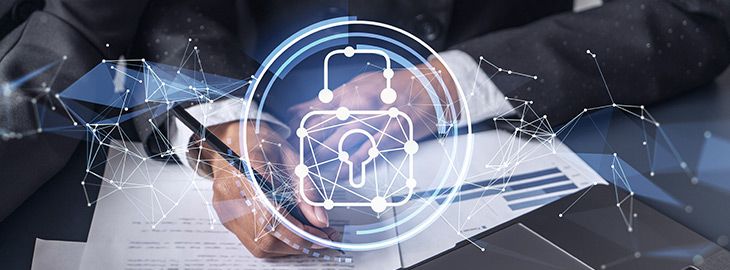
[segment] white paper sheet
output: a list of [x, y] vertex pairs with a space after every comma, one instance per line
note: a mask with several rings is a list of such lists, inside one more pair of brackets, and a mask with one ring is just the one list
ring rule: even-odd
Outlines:
[[[102, 186], [102, 199], [97, 204], [85, 251], [79, 269], [85, 270], [144, 269], [332, 269], [390, 269], [399, 267], [397, 247], [375, 252], [342, 255], [352, 256], [355, 263], [340, 263], [305, 255], [273, 259], [261, 259], [253, 257], [232, 233], [219, 224], [215, 213], [210, 204], [212, 196], [212, 181], [197, 177], [188, 167], [148, 160], [142, 165], [136, 163], [119, 151], [110, 150], [105, 176], [119, 185], [124, 180], [127, 186], [138, 187], [120, 190], [106, 181]], [[154, 186], [156, 192], [151, 192], [141, 183], [147, 181]], [[163, 210], [149, 209], [150, 204]], [[168, 210], [164, 206], [175, 205]], [[179, 200], [173, 195], [180, 195]]]
[[[309, 257], [295, 257], [265, 260], [254, 258], [239, 242], [237, 238], [219, 224], [215, 213], [209, 204], [212, 194], [210, 181], [199, 178], [187, 168], [178, 165], [149, 161], [142, 165], [131, 162], [119, 151], [110, 153], [105, 176], [116, 182], [105, 182], [102, 187], [102, 200], [98, 202], [80, 269], [165, 269], [169, 268], [228, 269], [392, 269], [410, 265], [436, 254], [473, 235], [533, 210], [555, 198], [569, 194], [594, 183], [606, 182], [565, 146], [556, 142], [557, 155], [544, 155], [548, 148], [535, 147], [528, 155], [545, 157], [525, 160], [511, 175], [534, 175], [505, 185], [508, 191], [491, 196], [473, 196], [477, 189], [462, 191], [461, 201], [451, 205], [443, 217], [417, 236], [399, 245], [377, 251], [349, 253], [354, 263], [340, 263]], [[476, 183], [484, 180], [485, 164], [492, 163], [498, 150], [500, 137], [510, 136], [501, 131], [488, 131], [475, 134], [474, 155], [467, 182]], [[426, 142], [421, 145], [415, 164], [438, 164], [441, 150], [436, 142]], [[418, 167], [416, 177], [432, 177], [435, 166]], [[120, 183], [140, 187], [137, 191], [133, 188], [115, 192]], [[158, 192], [148, 192], [145, 185], [153, 185]], [[146, 177], [154, 179], [145, 183], [139, 179]]]
[[[552, 146], [537, 141], [521, 142], [512, 144], [524, 153], [522, 157], [514, 157], [514, 152], [503, 151], [511, 134], [498, 130], [480, 132], [474, 135], [474, 153], [466, 180], [454, 202], [449, 207], [444, 214], [424, 231], [413, 238], [401, 243], [403, 266], [410, 266], [452, 247], [458, 242], [536, 209], [552, 201], [594, 184], [606, 184], [605, 180], [593, 170], [565, 145], [557, 141]], [[429, 141], [422, 146], [414, 162], [418, 164], [443, 164], [443, 155], [439, 155], [440, 147]], [[494, 168], [506, 160], [520, 160], [520, 164], [508, 172], [495, 172]], [[424, 166], [418, 169], [416, 178], [437, 175], [438, 166]], [[489, 184], [490, 180], [504, 177], [511, 177], [508, 181]], [[499, 192], [504, 186], [505, 192]]]
[[37, 238], [35, 244], [32, 263], [31, 270], [75, 270], [79, 269], [81, 258], [83, 254], [85, 243], [82, 242], [51, 240], [46, 240]]

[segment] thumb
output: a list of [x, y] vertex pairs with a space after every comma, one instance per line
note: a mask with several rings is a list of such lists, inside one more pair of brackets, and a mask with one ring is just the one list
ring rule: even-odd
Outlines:
[[302, 213], [312, 225], [321, 228], [329, 227], [329, 221], [327, 213], [323, 207], [314, 206], [309, 204], [306, 199], [300, 197], [305, 196], [310, 201], [315, 202], [322, 201], [317, 191], [308, 175], [303, 178], [295, 177], [297, 191], [296, 193], [298, 197], [298, 206]]
[[[306, 201], [317, 202], [322, 201], [321, 197], [317, 189], [312, 182], [309, 176], [307, 167], [298, 170], [296, 165], [294, 166], [294, 173], [290, 173], [293, 183], [294, 193], [297, 200], [297, 206], [301, 211], [304, 216], [310, 223], [316, 227], [321, 228], [329, 227], [329, 221], [327, 212], [323, 207], [313, 206]], [[287, 160], [291, 164], [299, 164], [299, 159], [297, 154], [293, 151], [287, 151]], [[304, 177], [299, 178], [299, 175], [304, 175]], [[306, 196], [307, 201], [303, 197]], [[296, 173], [300, 170], [299, 174]]]

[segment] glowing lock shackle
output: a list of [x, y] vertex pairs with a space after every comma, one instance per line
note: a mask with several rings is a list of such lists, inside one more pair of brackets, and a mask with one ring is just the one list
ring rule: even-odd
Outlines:
[[[366, 166], [379, 154], [377, 150], [376, 142], [372, 135], [364, 130], [360, 129], [355, 129], [347, 131], [343, 134], [338, 143], [338, 159], [348, 165], [348, 178], [351, 186], [355, 188], [359, 188], [363, 187], [366, 181]], [[372, 147], [369, 150], [367, 159], [366, 159], [360, 163], [360, 181], [356, 182], [354, 178], [353, 167], [353, 162], [349, 159], [349, 155], [343, 148], [344, 141], [351, 135], [356, 133], [363, 135], [367, 137]]]
[[391, 59], [384, 51], [373, 49], [356, 49], [350, 46], [345, 47], [347, 48], [334, 50], [328, 53], [324, 59], [323, 70], [324, 75], [323, 82], [323, 88], [318, 95], [319, 100], [324, 103], [328, 103], [332, 101], [333, 97], [333, 92], [329, 87], [328, 76], [329, 78], [329, 61], [332, 56], [342, 54], [346, 57], [350, 58], [356, 54], [373, 54], [382, 56], [385, 60], [385, 68], [383, 71], [383, 76], [386, 80], [386, 87], [380, 92], [380, 100], [386, 104], [391, 104], [397, 99], [397, 93], [391, 86], [391, 80], [394, 76], [394, 72], [391, 67]]

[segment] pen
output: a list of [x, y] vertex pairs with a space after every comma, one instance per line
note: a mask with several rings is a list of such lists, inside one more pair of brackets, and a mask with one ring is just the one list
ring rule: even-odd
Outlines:
[[313, 226], [305, 217], [297, 205], [296, 201], [289, 196], [273, 195], [273, 188], [269, 182], [258, 172], [253, 167], [250, 175], [248, 172], [248, 167], [244, 160], [239, 156], [230, 148], [191, 115], [181, 106], [175, 106], [172, 110], [173, 114], [186, 126], [202, 138], [205, 138], [206, 142], [226, 160], [230, 164], [246, 176], [253, 175], [254, 179], [259, 185], [266, 195], [275, 202], [285, 208], [292, 216], [305, 225], [309, 226]]

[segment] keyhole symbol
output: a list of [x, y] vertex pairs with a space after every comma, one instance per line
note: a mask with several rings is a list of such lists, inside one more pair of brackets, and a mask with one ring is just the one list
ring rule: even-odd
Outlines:
[[[354, 188], [360, 188], [364, 186], [366, 179], [366, 166], [374, 159], [379, 155], [376, 144], [375, 139], [369, 133], [362, 129], [354, 129], [346, 132], [340, 139], [338, 145], [338, 156], [339, 160], [347, 165], [349, 184]], [[370, 143], [372, 147], [368, 152], [368, 158], [357, 164], [360, 168], [360, 176], [359, 181], [355, 179], [353, 169], [355, 164], [350, 158], [349, 154], [344, 149], [343, 145], [346, 139], [353, 134], [360, 134], [366, 136]]]

